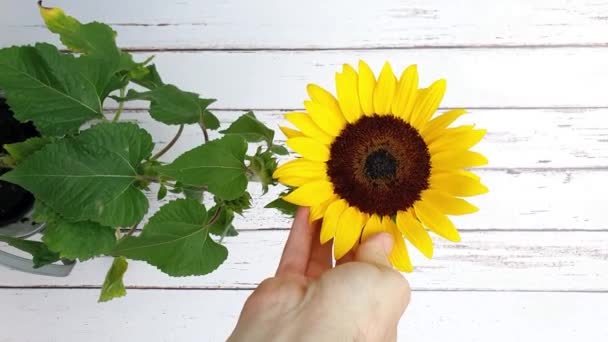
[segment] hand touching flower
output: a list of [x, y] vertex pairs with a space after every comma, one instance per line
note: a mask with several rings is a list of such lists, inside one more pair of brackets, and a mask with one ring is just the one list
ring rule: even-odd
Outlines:
[[388, 259], [393, 247], [393, 239], [391, 235], [384, 233], [370, 237], [355, 250], [339, 260], [336, 267], [332, 266], [332, 247], [330, 243], [321, 245], [318, 238], [319, 224], [310, 225], [308, 219], [309, 209], [299, 208], [275, 277], [268, 279], [261, 283], [246, 302], [235, 330], [228, 340], [232, 342], [285, 341], [395, 341], [398, 322], [409, 302], [410, 292], [408, 284], [401, 274], [393, 269]]

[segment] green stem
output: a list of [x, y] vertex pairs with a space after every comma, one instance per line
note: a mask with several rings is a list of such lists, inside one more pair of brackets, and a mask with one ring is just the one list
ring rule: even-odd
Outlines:
[[[123, 100], [122, 99], [119, 103], [119, 105], [116, 113], [112, 121], [113, 122], [118, 122], [123, 111], [125, 101]], [[126, 91], [126, 85], [124, 88], [123, 86], [120, 90], [119, 96], [121, 99], [124, 98]]]
[[207, 143], [209, 140], [207, 129], [204, 123], [203, 116], [204, 111], [200, 114], [199, 125], [200, 126], [203, 133], [205, 143]]
[[132, 236], [137, 229], [137, 228], [141, 222], [141, 221], [132, 226], [130, 230], [124, 235], [125, 237]]
[[178, 130], [176, 134], [172, 140], [162, 149], [151, 158], [151, 160], [156, 160], [162, 156], [173, 147], [182, 134], [184, 128], [184, 124], [180, 125]]

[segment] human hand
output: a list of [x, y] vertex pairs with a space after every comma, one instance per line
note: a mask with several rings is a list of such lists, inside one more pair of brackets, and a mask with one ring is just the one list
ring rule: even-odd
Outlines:
[[245, 303], [235, 330], [229, 338], [229, 342], [288, 341], [395, 341], [398, 322], [409, 302], [410, 292], [408, 283], [400, 273], [393, 269], [387, 258], [393, 244], [392, 235], [384, 233], [373, 236], [362, 243], [358, 248], [337, 262], [337, 266], [333, 267], [331, 242], [321, 245], [319, 241], [319, 224], [308, 224], [308, 208], [299, 208], [275, 276], [262, 282]]

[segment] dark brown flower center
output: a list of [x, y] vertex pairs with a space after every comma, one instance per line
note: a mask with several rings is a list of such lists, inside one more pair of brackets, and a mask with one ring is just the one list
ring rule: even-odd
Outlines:
[[426, 144], [416, 129], [404, 121], [392, 116], [374, 116], [364, 116], [355, 123], [347, 125], [331, 146], [330, 159], [327, 163], [328, 167], [328, 174], [337, 194], [351, 205], [366, 213], [384, 215], [393, 215], [400, 210], [407, 210], [419, 199], [421, 192], [428, 188], [428, 180], [430, 173], [430, 156]]

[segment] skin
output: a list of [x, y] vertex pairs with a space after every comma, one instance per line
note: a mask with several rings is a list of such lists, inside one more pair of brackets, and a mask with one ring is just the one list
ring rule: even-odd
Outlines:
[[228, 341], [232, 342], [285, 341], [396, 341], [398, 322], [410, 301], [410, 288], [405, 278], [390, 265], [388, 257], [394, 241], [390, 234], [383, 233], [370, 237], [353, 252], [338, 261], [334, 268], [332, 260], [332, 243], [321, 245], [319, 241], [319, 223], [308, 224], [308, 208], [299, 208], [275, 276], [263, 281], [246, 301], [235, 329]]

